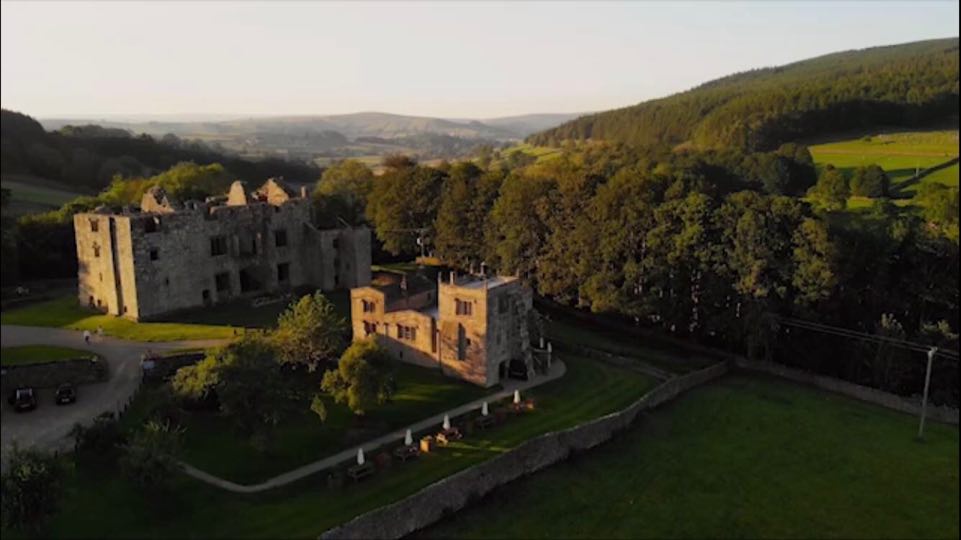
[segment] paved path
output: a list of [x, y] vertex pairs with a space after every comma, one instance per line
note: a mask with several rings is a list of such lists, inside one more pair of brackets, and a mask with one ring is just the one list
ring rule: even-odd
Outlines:
[[[510, 396], [517, 390], [523, 391], [560, 378], [566, 373], [566, 365], [561, 361], [555, 359], [548, 374], [540, 376], [528, 381], [509, 381], [501, 391], [423, 420], [359, 445], [368, 453], [386, 444], [402, 441], [408, 428], [415, 434], [433, 427], [440, 429], [445, 413], [452, 419], [467, 412], [480, 409], [484, 402], [493, 402]], [[250, 485], [242, 485], [215, 476], [182, 462], [185, 473], [208, 484], [236, 493], [256, 493], [276, 488], [293, 482], [355, 458], [359, 447], [353, 447], [269, 479], [262, 483]]]
[[104, 382], [79, 386], [77, 403], [64, 406], [56, 406], [53, 401], [53, 389], [39, 389], [39, 405], [36, 410], [25, 413], [14, 413], [5, 402], [0, 403], [2, 426], [0, 441], [0, 459], [3, 463], [11, 444], [15, 441], [22, 447], [35, 447], [52, 450], [66, 448], [71, 444], [67, 436], [76, 423], [86, 423], [106, 411], [115, 411], [131, 397], [140, 384], [141, 378], [140, 358], [143, 352], [150, 349], [159, 351], [177, 349], [214, 346], [222, 344], [222, 340], [179, 341], [173, 342], [136, 342], [107, 337], [93, 337], [88, 345], [83, 342], [83, 332], [53, 328], [1, 325], [0, 330], [0, 341], [3, 347], [41, 344], [89, 350], [99, 355], [107, 362], [109, 378]]

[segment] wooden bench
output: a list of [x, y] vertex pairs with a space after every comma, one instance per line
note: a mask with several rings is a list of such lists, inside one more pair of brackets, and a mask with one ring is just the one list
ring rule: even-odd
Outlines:
[[401, 462], [405, 462], [410, 459], [418, 456], [420, 452], [416, 446], [412, 445], [409, 446], [406, 445], [395, 448], [393, 452], [394, 456], [398, 458]]
[[480, 429], [486, 429], [493, 426], [495, 422], [495, 417], [491, 415], [481, 416], [475, 419], [475, 426]]
[[370, 462], [360, 465], [356, 465], [348, 469], [347, 474], [356, 481], [358, 481], [368, 476], [371, 476], [375, 471], [375, 467]]

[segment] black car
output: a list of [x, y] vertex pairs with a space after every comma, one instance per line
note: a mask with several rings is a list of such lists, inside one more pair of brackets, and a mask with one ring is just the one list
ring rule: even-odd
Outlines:
[[19, 387], [10, 396], [8, 400], [9, 404], [12, 405], [17, 412], [21, 412], [33, 410], [37, 407], [37, 394], [34, 388], [30, 387]]
[[55, 394], [55, 403], [58, 405], [70, 404], [76, 402], [77, 398], [77, 393], [75, 388], [72, 384], [66, 383], [58, 387]]

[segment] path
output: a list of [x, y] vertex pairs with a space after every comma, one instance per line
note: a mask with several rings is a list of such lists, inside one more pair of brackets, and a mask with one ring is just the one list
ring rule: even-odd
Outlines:
[[109, 378], [104, 382], [79, 386], [77, 403], [57, 407], [53, 401], [53, 389], [39, 389], [39, 405], [36, 410], [25, 413], [15, 413], [3, 402], [2, 407], [2, 435], [0, 439], [0, 458], [5, 463], [6, 454], [14, 440], [22, 447], [35, 447], [54, 450], [64, 448], [71, 442], [66, 438], [76, 423], [86, 423], [104, 412], [115, 411], [133, 395], [141, 381], [140, 357], [143, 352], [149, 349], [161, 351], [165, 350], [207, 347], [223, 344], [223, 340], [211, 340], [160, 342], [136, 342], [107, 337], [93, 337], [88, 345], [84, 343], [82, 331], [52, 328], [2, 325], [0, 329], [0, 341], [3, 347], [40, 344], [90, 350], [99, 355], [107, 362]]
[[[549, 373], [527, 381], [510, 381], [504, 385], [504, 389], [489, 396], [468, 403], [371, 440], [359, 446], [367, 453], [387, 444], [402, 441], [408, 428], [413, 433], [421, 432], [433, 427], [439, 429], [446, 414], [452, 419], [470, 411], [480, 409], [484, 402], [492, 402], [509, 397], [517, 390], [523, 392], [529, 389], [560, 378], [566, 373], [566, 366], [561, 360], [555, 360], [552, 364]], [[355, 458], [357, 454], [357, 447], [353, 447], [269, 479], [259, 484], [245, 485], [235, 483], [210, 474], [183, 462], [184, 471], [189, 475], [208, 484], [236, 493], [256, 493], [283, 486]]]

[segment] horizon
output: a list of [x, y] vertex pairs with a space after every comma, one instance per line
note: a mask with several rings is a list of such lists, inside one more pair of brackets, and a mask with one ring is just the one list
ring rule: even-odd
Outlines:
[[[836, 52], [959, 36], [957, 2], [845, 2], [828, 4], [788, 3], [765, 4], [748, 2], [698, 3], [698, 9], [658, 2], [592, 4], [590, 9], [571, 3], [405, 3], [274, 3], [108, 4], [45, 2], [2, 2], [2, 107], [40, 118], [99, 119], [153, 117], [162, 122], [192, 117], [219, 117], [223, 120], [286, 116], [325, 116], [372, 112], [433, 118], [479, 120], [531, 114], [582, 114], [622, 107], [676, 93], [733, 73], [782, 65]], [[176, 28], [176, 40], [142, 27], [148, 19], [152, 29]], [[864, 9], [879, 4], [885, 9]]]

